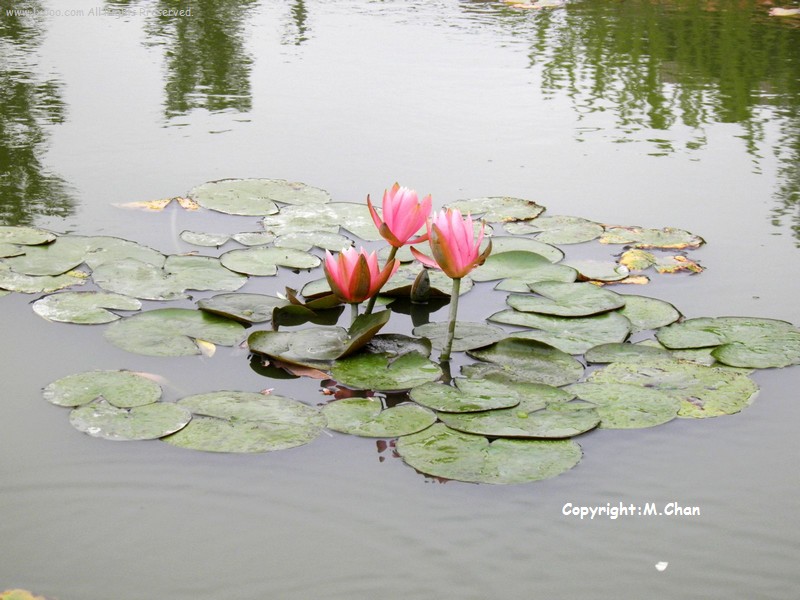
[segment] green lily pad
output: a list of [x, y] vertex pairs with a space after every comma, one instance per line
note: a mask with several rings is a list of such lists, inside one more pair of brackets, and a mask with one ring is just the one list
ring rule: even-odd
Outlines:
[[427, 382], [437, 380], [442, 374], [440, 367], [422, 355], [411, 351], [396, 358], [386, 354], [378, 354], [360, 353], [334, 362], [331, 371], [332, 377], [341, 384], [351, 388], [360, 389], [388, 391], [398, 391], [410, 389]]
[[577, 277], [577, 272], [572, 268], [562, 265], [554, 264], [543, 256], [522, 249], [498, 253], [492, 252], [483, 265], [477, 268], [470, 275], [476, 281], [487, 281], [506, 278], [521, 279], [532, 282], [551, 281], [573, 282]]
[[87, 277], [85, 273], [76, 271], [54, 276], [32, 276], [20, 274], [13, 271], [7, 264], [0, 262], [0, 288], [9, 291], [25, 293], [49, 293], [77, 285], [85, 284]]
[[49, 384], [43, 391], [44, 399], [59, 406], [72, 407], [84, 405], [100, 398], [119, 408], [129, 408], [150, 404], [158, 401], [161, 397], [162, 391], [159, 385], [150, 379], [129, 371], [91, 371], [67, 376]]
[[604, 231], [604, 227], [598, 223], [577, 217], [567, 216], [545, 216], [521, 223], [510, 224], [505, 226], [506, 231], [514, 235], [537, 234], [536, 239], [542, 242], [552, 244], [576, 244], [591, 241], [601, 236]]
[[634, 226], [628, 227], [606, 227], [605, 232], [600, 239], [601, 244], [625, 244], [637, 248], [684, 249], [691, 248], [697, 248], [706, 242], [702, 238], [684, 230], [666, 227], [662, 229], [651, 229]]
[[30, 246], [44, 244], [54, 241], [57, 236], [53, 233], [49, 231], [37, 228], [22, 226], [4, 226], [0, 225], [0, 243], [15, 244]]
[[52, 321], [85, 324], [96, 324], [112, 322], [121, 317], [108, 309], [117, 310], [136, 311], [141, 309], [141, 302], [134, 298], [117, 294], [91, 291], [87, 292], [65, 292], [45, 296], [33, 303], [32, 307], [35, 313], [44, 318]]
[[[455, 329], [452, 350], [458, 352], [464, 351], [489, 345], [504, 338], [507, 334], [503, 329], [483, 323], [473, 323], [457, 321]], [[429, 323], [416, 327], [413, 331], [414, 335], [429, 339], [433, 347], [439, 350], [443, 349], [447, 341], [448, 335], [449, 322], [442, 322], [438, 323]]]
[[289, 248], [301, 251], [308, 251], [315, 247], [335, 252], [339, 252], [353, 245], [353, 241], [349, 238], [340, 234], [323, 231], [316, 231], [314, 232], [297, 232], [284, 234], [275, 240], [275, 247], [284, 248]]
[[499, 222], [522, 221], [535, 218], [544, 211], [544, 207], [532, 201], [511, 197], [495, 196], [461, 200], [447, 204], [444, 208], [457, 209], [463, 214], [483, 215], [483, 220], [490, 222]]
[[659, 330], [655, 333], [659, 342], [670, 349], [698, 348], [708, 346], [720, 346], [711, 353], [718, 361], [735, 367], [754, 368], [782, 367], [800, 363], [800, 330], [788, 322], [770, 319], [742, 317], [719, 317], [690, 319]]
[[325, 419], [319, 410], [292, 399], [280, 396], [236, 391], [220, 391], [190, 396], [182, 399], [176, 404], [189, 410], [194, 415], [190, 425], [174, 435], [168, 437], [163, 440], [175, 446], [191, 449], [214, 452], [264, 452], [291, 448], [311, 442], [318, 436], [325, 424]]
[[467, 482], [501, 484], [525, 483], [554, 477], [576, 466], [583, 455], [580, 446], [572, 440], [520, 440], [498, 439], [490, 443], [487, 438], [455, 431], [442, 424], [436, 424], [424, 431], [398, 439], [396, 450], [406, 463], [417, 470], [431, 476]]
[[5, 263], [15, 272], [23, 275], [36, 276], [54, 276], [63, 274], [75, 268], [84, 262], [84, 258], [90, 247], [90, 238], [79, 236], [60, 236], [54, 241], [45, 245], [30, 246], [26, 250], [25, 254], [5, 259]]
[[130, 352], [152, 356], [188, 356], [202, 353], [195, 340], [199, 340], [225, 346], [233, 346], [239, 343], [244, 335], [244, 327], [236, 322], [200, 311], [187, 309], [173, 308], [171, 309], [156, 309], [125, 318], [110, 324], [104, 335], [107, 340], [118, 347]]
[[535, 331], [516, 332], [510, 337], [536, 340], [550, 345], [569, 354], [581, 354], [593, 347], [603, 343], [622, 342], [629, 336], [631, 326], [629, 321], [617, 312], [613, 311], [585, 318], [562, 317], [519, 312], [515, 310], [504, 310], [490, 316], [489, 320], [494, 322], [531, 328]]
[[[414, 264], [401, 266], [382, 288], [379, 294], [394, 297], [410, 297], [413, 284], [424, 267], [419, 262]], [[430, 292], [432, 297], [449, 297], [452, 291], [452, 280], [439, 269], [428, 269]], [[466, 276], [461, 279], [459, 297], [470, 291], [474, 285], [471, 277]]]
[[625, 306], [625, 300], [623, 296], [588, 283], [566, 283], [546, 281], [530, 285], [530, 289], [542, 297], [526, 295], [510, 295], [506, 301], [511, 307], [518, 311], [567, 317], [583, 317], [597, 314]]
[[624, 295], [625, 305], [618, 312], [629, 320], [632, 326], [632, 333], [659, 328], [675, 322], [681, 317], [681, 313], [670, 303], [654, 298], [632, 295]]
[[287, 300], [268, 295], [247, 293], [227, 293], [213, 296], [207, 299], [202, 299], [197, 302], [198, 309], [246, 324], [261, 323], [271, 321], [274, 308], [288, 305]]
[[623, 343], [605, 343], [593, 347], [586, 351], [584, 357], [588, 363], [601, 364], [605, 364], [615, 362], [636, 362], [653, 358], [671, 358], [671, 353], [666, 349], [639, 344]]
[[277, 266], [283, 266], [295, 269], [309, 269], [319, 266], [321, 262], [320, 258], [307, 252], [288, 248], [267, 248], [258, 247], [254, 248], [232, 250], [220, 256], [220, 263], [232, 271], [249, 275], [266, 276], [272, 276], [277, 274]]
[[93, 271], [103, 264], [122, 260], [133, 259], [159, 267], [163, 267], [166, 261], [166, 256], [151, 248], [133, 241], [107, 236], [95, 236], [86, 238], [88, 248], [83, 260]]
[[680, 400], [671, 394], [660, 390], [622, 383], [593, 383], [585, 382], [571, 385], [564, 389], [594, 404], [601, 419], [600, 428], [609, 429], [633, 429], [657, 426], [675, 419], [681, 406]]
[[204, 247], [219, 247], [228, 242], [231, 238], [230, 234], [217, 233], [193, 232], [195, 231], [184, 230], [178, 236], [185, 242], [189, 244]]
[[513, 407], [518, 405], [525, 396], [527, 392], [536, 391], [539, 384], [524, 384], [504, 383], [482, 379], [475, 379], [455, 378], [456, 387], [439, 382], [430, 382], [414, 388], [410, 392], [411, 399], [426, 407], [440, 412], [457, 413], [474, 412]]
[[203, 184], [194, 188], [188, 193], [188, 197], [196, 202], [202, 207], [227, 214], [251, 216], [261, 216], [274, 214], [278, 212], [278, 208], [271, 197], [270, 190], [269, 180], [253, 179], [224, 179]]
[[394, 438], [418, 432], [432, 425], [437, 419], [435, 414], [426, 408], [412, 403], [403, 403], [384, 410], [380, 398], [350, 398], [339, 400], [327, 404], [321, 409], [327, 420], [327, 428], [340, 432], [365, 437]]
[[10, 294], [10, 292], [9, 291], [0, 289], [0, 297], [2, 297]]
[[607, 261], [585, 260], [570, 260], [563, 264], [574, 269], [579, 273], [580, 280], [586, 280], [606, 282], [613, 282], [622, 280], [630, 275], [628, 268], [615, 262]]
[[235, 291], [246, 283], [247, 277], [227, 269], [221, 264], [219, 259], [213, 257], [172, 255], [168, 257], [162, 267], [132, 259], [127, 259], [101, 264], [93, 271], [93, 279], [98, 286], [108, 291], [142, 299], [157, 300], [171, 300], [185, 297], [185, 290], [198, 290]]
[[256, 246], [269, 244], [276, 239], [274, 234], [264, 231], [258, 232], [245, 232], [234, 234], [231, 236], [233, 240], [245, 246]]
[[265, 217], [262, 222], [264, 229], [268, 232], [276, 236], [286, 235], [290, 233], [323, 231], [334, 233], [338, 233], [340, 226], [338, 214], [327, 205], [313, 206], [284, 206], [279, 213]]
[[493, 254], [498, 254], [513, 251], [528, 251], [543, 256], [553, 263], [560, 262], [564, 257], [564, 253], [557, 247], [540, 241], [535, 239], [513, 236], [494, 236], [491, 238], [493, 246]]
[[584, 368], [580, 362], [571, 356], [551, 346], [534, 340], [508, 338], [487, 347], [468, 351], [468, 355], [474, 358], [491, 364], [490, 368], [485, 368], [490, 365], [469, 365], [461, 369], [466, 376], [475, 379], [482, 378], [487, 373], [494, 373], [504, 381], [541, 383], [557, 387], [578, 381], [583, 374]]
[[158, 402], [131, 408], [118, 408], [102, 399], [73, 409], [70, 414], [70, 423], [78, 430], [94, 437], [117, 441], [124, 440], [128, 441], [157, 439], [176, 432], [185, 427], [192, 417], [189, 411], [175, 404]]
[[592, 383], [628, 384], [662, 391], [671, 394], [681, 402], [681, 407], [678, 413], [679, 417], [704, 418], [733, 414], [740, 411], [751, 403], [757, 394], [758, 386], [744, 372], [726, 367], [710, 367], [688, 362], [665, 359], [652, 359], [633, 363], [614, 363], [592, 373], [588, 380]]
[[0, 242], [0, 258], [4, 258], [22, 255], [26, 252], [21, 246], [19, 246], [12, 244], [4, 243]]
[[325, 206], [330, 208], [335, 216], [335, 222], [339, 223], [341, 227], [365, 241], [379, 241], [383, 239], [375, 225], [366, 203], [335, 202]]

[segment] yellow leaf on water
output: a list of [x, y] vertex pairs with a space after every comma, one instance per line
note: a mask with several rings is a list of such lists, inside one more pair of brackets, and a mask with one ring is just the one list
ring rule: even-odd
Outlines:
[[192, 199], [183, 197], [174, 198], [177, 202], [183, 209], [188, 210], [194, 211], [200, 209], [200, 205]]
[[205, 340], [197, 339], [195, 341], [201, 353], [205, 356], [211, 357], [215, 354], [216, 350], [216, 346], [212, 343]]
[[42, 596], [34, 596], [30, 591], [19, 589], [11, 589], [0, 592], [0, 600], [48, 600]]

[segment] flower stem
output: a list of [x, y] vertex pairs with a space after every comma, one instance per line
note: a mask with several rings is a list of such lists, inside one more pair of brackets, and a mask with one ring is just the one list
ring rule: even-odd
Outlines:
[[[380, 289], [370, 298], [365, 310], [365, 314], [371, 314], [375, 304], [377, 296], [380, 291]], [[388, 263], [395, 258], [398, 249], [399, 248], [392, 246], [388, 257], [386, 263]]]
[[455, 333], [461, 278], [454, 278], [453, 283], [450, 302], [449, 320], [448, 327], [448, 335], [446, 344], [440, 356], [440, 361], [449, 361]]
[[359, 304], [357, 303], [351, 303], [351, 327], [358, 316], [358, 310]]

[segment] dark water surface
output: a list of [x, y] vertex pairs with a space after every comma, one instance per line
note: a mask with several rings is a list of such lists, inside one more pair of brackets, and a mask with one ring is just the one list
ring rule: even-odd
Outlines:
[[[432, 195], [437, 206], [465, 196], [508, 195], [536, 199], [553, 214], [577, 215], [608, 223], [682, 227], [703, 236], [709, 244], [691, 254], [708, 269], [699, 276], [658, 276], [644, 289], [622, 290], [671, 300], [686, 316], [759, 315], [800, 323], [800, 267], [800, 28], [797, 21], [767, 17], [768, 6], [751, 1], [571, 2], [561, 9], [525, 12], [494, 2], [200, 0], [196, 2], [2, 2], [0, 25], [0, 224], [37, 224], [57, 231], [121, 236], [173, 253], [193, 249], [176, 238], [183, 229], [215, 231], [255, 230], [258, 220], [168, 211], [159, 215], [124, 211], [113, 204], [178, 195], [204, 181], [226, 177], [271, 177], [302, 181], [328, 189], [335, 200], [360, 202], [397, 181]], [[519, 487], [438, 483], [421, 476], [370, 440], [333, 434], [291, 451], [252, 456], [191, 453], [159, 442], [111, 443], [81, 435], [69, 425], [66, 412], [41, 400], [41, 387], [58, 378], [84, 370], [128, 368], [166, 377], [165, 399], [219, 389], [275, 390], [315, 405], [324, 400], [315, 381], [268, 380], [251, 369], [243, 349], [220, 348], [213, 358], [158, 359], [129, 354], [103, 341], [103, 328], [48, 323], [31, 312], [28, 295], [0, 297], [0, 432], [0, 588], [19, 587], [64, 600], [351, 598], [524, 598], [797, 598], [800, 474], [795, 436], [800, 418], [797, 368], [759, 372], [760, 397], [740, 415], [701, 421], [679, 420], [651, 430], [593, 432], [580, 438], [585, 457], [577, 468], [555, 479]], [[700, 516], [579, 519], [561, 514], [565, 503], [589, 507], [651, 503], [700, 507]], [[271, 293], [306, 276], [288, 273], [248, 283], [244, 290]], [[617, 248], [593, 246], [567, 248], [569, 255], [610, 258]], [[488, 315], [480, 293], [464, 296], [465, 315]], [[191, 17], [157, 17], [139, 12], [192, 7]], [[6, 7], [43, 10], [35, 17], [9, 17]]]

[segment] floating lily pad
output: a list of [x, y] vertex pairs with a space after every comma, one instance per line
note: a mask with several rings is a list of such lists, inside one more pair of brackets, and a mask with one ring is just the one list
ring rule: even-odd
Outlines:
[[513, 251], [527, 251], [543, 256], [553, 263], [560, 262], [564, 257], [564, 253], [557, 247], [540, 241], [535, 239], [515, 236], [494, 236], [491, 238], [493, 246], [493, 254], [498, 254]]
[[271, 320], [274, 308], [288, 305], [287, 300], [267, 295], [247, 293], [230, 293], [217, 295], [207, 299], [202, 299], [197, 302], [198, 309], [247, 324], [267, 322]]
[[625, 305], [618, 312], [631, 322], [633, 334], [640, 331], [660, 328], [675, 322], [681, 317], [681, 313], [670, 303], [654, 298], [632, 295], [624, 295]]
[[30, 246], [44, 244], [54, 241], [57, 236], [53, 233], [49, 231], [37, 228], [22, 226], [4, 226], [0, 225], [0, 243], [15, 244]]
[[6, 296], [7, 295], [11, 293], [9, 291], [0, 289], [0, 297]]
[[205, 183], [194, 188], [189, 192], [188, 196], [202, 207], [227, 214], [251, 216], [261, 216], [270, 215], [278, 212], [278, 207], [270, 196], [270, 185], [264, 183], [272, 180], [250, 179], [227, 179]]
[[59, 406], [72, 407], [84, 405], [100, 398], [119, 408], [131, 408], [156, 402], [161, 398], [162, 390], [158, 384], [147, 378], [132, 372], [124, 371], [91, 371], [68, 376], [51, 383], [43, 390], [44, 399]]
[[596, 239], [604, 233], [604, 227], [598, 223], [578, 217], [566, 216], [545, 216], [521, 223], [514, 223], [505, 226], [506, 231], [514, 235], [537, 234], [536, 239], [544, 243], [555, 244], [573, 244], [586, 242]]
[[661, 229], [651, 229], [634, 226], [628, 227], [606, 227], [605, 232], [600, 239], [601, 244], [625, 244], [637, 248], [651, 248], [678, 249], [697, 248], [706, 242], [702, 238], [687, 231], [668, 227]]
[[96, 324], [112, 322], [121, 317], [108, 309], [116, 310], [135, 311], [141, 309], [141, 302], [134, 298], [118, 294], [89, 291], [90, 292], [65, 292], [46, 296], [33, 303], [32, 307], [35, 313], [44, 318], [52, 321], [85, 324]]
[[288, 233], [277, 238], [274, 245], [280, 248], [290, 248], [302, 251], [307, 251], [315, 247], [335, 252], [339, 252], [353, 245], [353, 241], [349, 238], [340, 234], [323, 231], [315, 231], [313, 232], [300, 232]]
[[321, 264], [320, 258], [307, 252], [288, 248], [269, 248], [255, 247], [257, 248], [239, 249], [230, 251], [219, 257], [222, 265], [233, 271], [250, 275], [265, 276], [272, 276], [277, 274], [277, 265], [297, 269], [311, 269]]
[[373, 353], [382, 353], [394, 357], [411, 352], [415, 352], [427, 357], [431, 354], [432, 346], [430, 340], [424, 338], [412, 337], [399, 334], [381, 334], [375, 336], [368, 342], [364, 348], [366, 352]]
[[246, 246], [256, 246], [269, 244], [275, 240], [275, 235], [265, 231], [261, 231], [259, 232], [245, 232], [234, 234], [231, 237], [237, 242]]
[[526, 295], [510, 295], [507, 300], [508, 304], [518, 311], [568, 317], [581, 317], [593, 315], [619, 308], [625, 305], [625, 300], [623, 296], [588, 283], [542, 282], [530, 285], [530, 289], [541, 297]]
[[326, 206], [332, 210], [336, 221], [341, 227], [365, 241], [379, 241], [383, 239], [375, 225], [367, 205], [362, 203], [335, 202]]
[[573, 269], [566, 266], [555, 264], [543, 256], [522, 249], [498, 253], [492, 252], [483, 265], [475, 269], [470, 276], [476, 281], [486, 281], [509, 278], [520, 279], [530, 282], [550, 281], [573, 282], [577, 277], [577, 272]]
[[131, 259], [161, 267], [166, 263], [166, 256], [151, 248], [133, 241], [107, 236], [94, 236], [87, 239], [88, 248], [83, 260], [93, 271], [103, 264], [123, 260]]
[[279, 213], [265, 217], [262, 222], [264, 229], [268, 232], [277, 236], [286, 235], [290, 233], [322, 231], [334, 233], [338, 233], [340, 226], [338, 214], [327, 205], [313, 206], [284, 206]]
[[440, 367], [422, 355], [415, 352], [410, 352], [395, 358], [385, 354], [378, 354], [360, 353], [334, 362], [331, 371], [333, 378], [341, 384], [351, 388], [387, 391], [395, 391], [406, 390], [430, 381], [437, 380], [442, 374]]
[[163, 440], [175, 446], [191, 449], [214, 452], [232, 452], [241, 453], [274, 451], [299, 446], [314, 440], [320, 433], [325, 424], [324, 416], [316, 409], [291, 399], [279, 396], [235, 391], [221, 391], [185, 397], [177, 404], [191, 411], [194, 415], [190, 425], [174, 435], [168, 437]]
[[631, 326], [629, 321], [616, 311], [609, 312], [585, 318], [563, 317], [520, 312], [515, 310], [504, 310], [490, 316], [489, 320], [494, 322], [531, 328], [535, 331], [517, 332], [510, 337], [537, 340], [557, 348], [569, 354], [582, 354], [592, 347], [603, 343], [622, 342], [629, 336]]
[[426, 407], [442, 412], [459, 413], [483, 411], [517, 406], [527, 393], [536, 392], [539, 384], [526, 384], [504, 383], [482, 379], [475, 379], [455, 378], [456, 387], [437, 382], [430, 382], [414, 388], [410, 392], [411, 399]]
[[696, 262], [683, 255], [662, 256], [658, 257], [654, 254], [645, 250], [635, 248], [626, 251], [620, 256], [619, 263], [631, 270], [641, 271], [653, 266], [660, 273], [675, 273], [683, 271], [688, 271], [692, 273], [700, 273], [705, 269]]
[[563, 264], [574, 269], [579, 273], [580, 280], [586, 280], [606, 282], [613, 282], [622, 280], [629, 276], [629, 272], [628, 268], [615, 262], [607, 261], [585, 260], [570, 260]]
[[[472, 323], [458, 321], [456, 325], [453, 342], [452, 350], [458, 352], [464, 351], [489, 345], [504, 338], [507, 334], [503, 329], [483, 323]], [[429, 323], [416, 327], [413, 331], [414, 335], [429, 339], [433, 347], [439, 350], [443, 349], [448, 339], [449, 322], [441, 322], [439, 323]]]
[[0, 258], [4, 258], [22, 255], [25, 251], [22, 246], [18, 246], [13, 244], [5, 243], [0, 242]]
[[[380, 292], [381, 295], [400, 297], [410, 296], [413, 285], [417, 277], [424, 267], [418, 263], [401, 266], [387, 282]], [[432, 297], [449, 297], [452, 290], [452, 280], [439, 269], [428, 269], [430, 292]], [[470, 276], [465, 276], [461, 280], [459, 295], [463, 295], [471, 290], [474, 284]]]
[[600, 428], [611, 429], [631, 429], [653, 427], [670, 421], [676, 418], [681, 405], [680, 401], [671, 393], [639, 386], [621, 383], [593, 383], [585, 382], [571, 385], [564, 389], [594, 404], [601, 419]]
[[223, 245], [231, 239], [230, 234], [217, 233], [193, 232], [195, 231], [184, 230], [178, 236], [185, 242], [189, 244], [204, 247], [219, 247]]
[[458, 209], [462, 214], [481, 215], [486, 222], [505, 222], [527, 220], [535, 218], [544, 211], [544, 207], [532, 201], [511, 197], [494, 196], [455, 201], [447, 204], [445, 208]]
[[582, 364], [570, 355], [546, 344], [533, 340], [508, 338], [487, 347], [468, 351], [468, 355], [479, 360], [491, 363], [491, 368], [485, 369], [486, 365], [471, 365], [462, 369], [469, 378], [481, 378], [487, 373], [496, 373], [500, 380], [510, 381], [540, 383], [555, 386], [561, 386], [578, 381], [583, 374], [584, 368]]
[[75, 268], [84, 262], [84, 258], [90, 247], [90, 238], [79, 236], [60, 236], [54, 242], [44, 245], [31, 246], [26, 249], [25, 254], [5, 259], [5, 263], [15, 272], [23, 275], [36, 276], [54, 276], [63, 274]]
[[14, 272], [7, 264], [0, 262], [0, 288], [9, 291], [25, 293], [49, 293], [77, 285], [83, 285], [86, 281], [87, 275], [79, 271], [72, 271], [64, 274], [53, 276], [34, 276], [24, 275]]
[[225, 346], [233, 346], [240, 342], [244, 334], [244, 327], [234, 321], [199, 311], [187, 309], [173, 308], [148, 311], [111, 323], [105, 333], [106, 339], [116, 346], [130, 352], [152, 356], [188, 356], [202, 353], [197, 342], [202, 341]]
[[216, 257], [172, 255], [168, 257], [162, 267], [132, 259], [126, 259], [102, 264], [93, 271], [93, 279], [97, 285], [108, 291], [143, 299], [156, 300], [170, 300], [183, 298], [186, 290], [200, 290], [233, 291], [243, 286], [248, 278], [224, 267]]
[[424, 431], [398, 439], [396, 450], [406, 463], [417, 470], [431, 476], [468, 482], [500, 484], [526, 483], [556, 476], [574, 467], [581, 460], [582, 454], [580, 446], [572, 440], [522, 440], [498, 439], [490, 443], [487, 438], [455, 431], [442, 424], [436, 424]]
[[436, 415], [428, 409], [413, 403], [403, 403], [384, 410], [380, 398], [348, 398], [326, 404], [322, 409], [327, 421], [328, 428], [339, 432], [366, 437], [393, 438], [412, 434], [427, 428], [437, 420]]
[[159, 402], [130, 408], [118, 408], [102, 399], [73, 409], [70, 414], [70, 422], [76, 429], [94, 437], [117, 441], [122, 440], [128, 441], [157, 439], [173, 433], [185, 427], [192, 417], [189, 411], [175, 404]]
[[636, 362], [653, 358], [669, 358], [672, 356], [670, 352], [664, 348], [660, 348], [641, 344], [621, 343], [605, 343], [593, 347], [586, 351], [584, 357], [588, 363], [603, 364], [615, 362]]
[[670, 394], [682, 402], [678, 417], [702, 418], [733, 414], [740, 411], [752, 402], [758, 390], [757, 385], [744, 372], [726, 367], [712, 367], [669, 359], [652, 359], [633, 363], [613, 363], [602, 369], [593, 372], [588, 381], [592, 383], [628, 384], [662, 391]]

